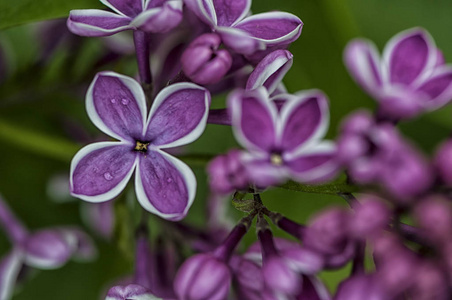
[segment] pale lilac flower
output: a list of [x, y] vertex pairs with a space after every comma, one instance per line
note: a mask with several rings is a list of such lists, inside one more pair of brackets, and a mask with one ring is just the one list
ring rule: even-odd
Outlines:
[[186, 5], [204, 22], [210, 26], [212, 30], [220, 35], [224, 44], [229, 48], [241, 54], [250, 55], [254, 54], [257, 50], [266, 50], [266, 48], [287, 46], [299, 37], [303, 24], [299, 18], [289, 13], [281, 12], [271, 12], [254, 15], [249, 15], [251, 0], [226, 0], [222, 1], [218, 0], [185, 0]]
[[74, 33], [83, 36], [108, 36], [124, 30], [137, 30], [156, 33], [161, 32], [166, 32], [177, 26], [182, 21], [182, 0], [100, 0], [103, 4], [110, 8], [113, 12], [95, 9], [72, 10], [67, 21], [68, 28]]
[[337, 168], [334, 158], [335, 150], [335, 144], [322, 140], [327, 130], [329, 113], [327, 98], [322, 92], [316, 90], [303, 92], [296, 94], [284, 103], [279, 112], [275, 102], [270, 101], [266, 88], [260, 87], [254, 90], [248, 91], [239, 90], [234, 92], [229, 96], [228, 105], [232, 119], [234, 133], [238, 142], [248, 150], [243, 160], [248, 169], [248, 173], [258, 186], [266, 186], [278, 183], [290, 178], [305, 183], [313, 183], [330, 178], [334, 175]]
[[86, 201], [96, 203], [111, 200], [123, 190], [136, 169], [135, 186], [138, 201], [148, 211], [170, 220], [180, 220], [185, 216], [194, 199], [196, 188], [196, 179], [192, 171], [186, 164], [162, 150], [187, 144], [197, 139], [204, 132], [210, 101], [210, 94], [203, 88], [191, 83], [179, 83], [167, 87], [157, 95], [146, 121], [146, 102], [144, 92], [138, 83], [131, 78], [111, 72], [102, 72], [97, 74], [88, 91], [86, 101], [88, 115], [95, 125], [105, 133], [120, 141], [118, 142], [103, 142], [91, 144], [81, 149], [72, 160], [70, 184], [72, 195]]
[[400, 33], [393, 37], [387, 44], [383, 52], [382, 58], [379, 57], [377, 49], [371, 41], [359, 39], [350, 42], [345, 51], [344, 57], [345, 63], [354, 79], [372, 96], [380, 103], [380, 115], [391, 119], [396, 119], [412, 117], [422, 112], [439, 108], [449, 102], [452, 98], [452, 67], [444, 64], [444, 60], [441, 53], [436, 47], [429, 33], [420, 28], [414, 28]]
[[114, 286], [109, 290], [105, 300], [157, 300], [161, 299], [154, 296], [143, 287], [139, 285], [135, 284], [130, 284], [126, 286]]

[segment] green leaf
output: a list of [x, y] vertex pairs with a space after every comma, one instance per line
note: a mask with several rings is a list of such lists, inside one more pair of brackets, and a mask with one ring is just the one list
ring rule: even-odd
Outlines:
[[96, 0], [73, 0], [69, 1], [63, 0], [17, 0], [13, 1], [3, 0], [0, 3], [0, 30], [6, 28], [32, 22], [65, 17], [69, 16], [69, 11], [75, 9], [102, 8], [102, 4]]

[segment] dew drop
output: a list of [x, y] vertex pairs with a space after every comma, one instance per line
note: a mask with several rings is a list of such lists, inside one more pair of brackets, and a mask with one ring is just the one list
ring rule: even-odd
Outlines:
[[109, 101], [113, 104], [116, 103], [116, 99], [113, 98]]
[[124, 98], [121, 100], [121, 103], [124, 105], [128, 105], [129, 104], [129, 100]]
[[174, 180], [172, 178], [167, 178], [167, 183], [170, 183]]
[[113, 177], [110, 172], [105, 172], [103, 175], [104, 177], [107, 181], [111, 181], [113, 178]]

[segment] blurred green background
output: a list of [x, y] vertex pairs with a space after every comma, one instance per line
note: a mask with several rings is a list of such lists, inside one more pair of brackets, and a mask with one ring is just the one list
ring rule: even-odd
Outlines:
[[[18, 0], [14, 1], [0, 0], [0, 44], [5, 60], [0, 67], [0, 137], [0, 192], [18, 216], [31, 229], [67, 224], [82, 224], [79, 211], [79, 200], [62, 204], [52, 202], [46, 190], [50, 178], [58, 174], [68, 176], [70, 159], [75, 151], [83, 145], [73, 146], [74, 134], [79, 129], [92, 139], [101, 136], [86, 115], [83, 101], [87, 86], [94, 75], [92, 68], [102, 53], [103, 41], [95, 38], [79, 38], [74, 45], [61, 45], [49, 59], [42, 60], [42, 36], [38, 32], [38, 25], [32, 22], [67, 16], [70, 9], [103, 7], [95, 0], [75, 0], [71, 1], [51, 0]], [[387, 40], [399, 31], [416, 26], [425, 27], [432, 35], [448, 61], [452, 61], [452, 0], [442, 0], [255, 0], [252, 7], [254, 13], [275, 10], [288, 11], [300, 17], [305, 24], [300, 39], [289, 48], [294, 54], [294, 64], [284, 81], [290, 92], [313, 88], [323, 89], [329, 96], [331, 104], [331, 124], [328, 136], [334, 138], [341, 119], [351, 111], [360, 107], [373, 108], [375, 103], [355, 85], [348, 75], [342, 63], [342, 52], [348, 40], [360, 36], [372, 39], [381, 50]], [[131, 271], [132, 266], [117, 244], [96, 239], [100, 255], [96, 262], [83, 264], [71, 262], [59, 270], [38, 272], [17, 291], [13, 299], [45, 299], [98, 299], [109, 282]], [[263, 194], [264, 203], [270, 208], [278, 211], [297, 221], [304, 222], [316, 211], [331, 204], [345, 205], [339, 197], [295, 192], [275, 188]], [[427, 153], [431, 153], [442, 139], [448, 136], [452, 127], [451, 108], [447, 107], [401, 125], [402, 130]], [[204, 135], [187, 149], [188, 153], [221, 153], [236, 145], [230, 128], [210, 124]], [[203, 227], [203, 204], [207, 195], [206, 178], [203, 166], [193, 166], [199, 182], [197, 198], [187, 220]], [[135, 61], [131, 55], [107, 67], [128, 75], [134, 75]], [[348, 273], [347, 269], [322, 275], [331, 289]], [[0, 255], [5, 254], [11, 248], [5, 236], [0, 233]], [[252, 229], [245, 239], [247, 244], [254, 241], [254, 233]], [[223, 98], [214, 100], [216, 108], [223, 106]], [[240, 213], [235, 212], [230, 212], [239, 219]]]

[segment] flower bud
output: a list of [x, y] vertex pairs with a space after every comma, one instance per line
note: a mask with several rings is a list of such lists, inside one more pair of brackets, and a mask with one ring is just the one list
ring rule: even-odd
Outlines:
[[148, 292], [147, 289], [139, 285], [132, 284], [125, 286], [117, 286], [113, 287], [109, 290], [105, 300], [127, 300], [131, 299], [136, 300], [159, 300]]
[[380, 199], [374, 196], [368, 196], [359, 203], [361, 204], [354, 207], [354, 215], [350, 222], [349, 229], [353, 236], [364, 239], [370, 237], [374, 236], [388, 225], [391, 217], [391, 212], [386, 204]]
[[452, 233], [452, 208], [448, 200], [440, 196], [431, 196], [426, 199], [417, 205], [414, 211], [415, 216], [421, 228], [425, 230], [426, 234], [425, 237], [437, 242], [447, 241]]
[[210, 179], [209, 181], [212, 191], [222, 194], [227, 194], [237, 190], [247, 189], [249, 181], [244, 165], [242, 163], [241, 158], [242, 152], [238, 150], [230, 150], [227, 154], [218, 156], [211, 161], [208, 166], [207, 169]]
[[452, 139], [442, 144], [439, 149], [436, 153], [434, 161], [435, 167], [441, 180], [448, 185], [452, 185]]
[[204, 85], [217, 83], [224, 77], [231, 67], [232, 63], [232, 58], [228, 51], [224, 49], [218, 49], [221, 43], [221, 38], [215, 34], [204, 34], [193, 41], [185, 51], [181, 57], [182, 69], [186, 76], [187, 76], [196, 83]]
[[264, 258], [262, 270], [263, 274], [264, 281], [269, 288], [277, 293], [282, 293], [286, 295], [294, 295], [298, 292], [300, 287], [299, 283], [300, 279], [300, 275], [296, 271], [292, 269], [289, 262], [282, 257], [278, 255], [271, 255], [270, 257]]
[[219, 259], [212, 254], [200, 254], [190, 257], [181, 267], [176, 276], [174, 284], [174, 288], [179, 300], [209, 300], [213, 299], [218, 300], [223, 300], [227, 298], [231, 284], [232, 276], [231, 272], [227, 264], [223, 261]]
[[334, 300], [360, 300], [364, 299], [381, 300], [385, 300], [390, 299], [385, 296], [384, 290], [380, 287], [378, 282], [374, 276], [370, 275], [361, 275], [355, 276], [349, 278], [340, 284]]

